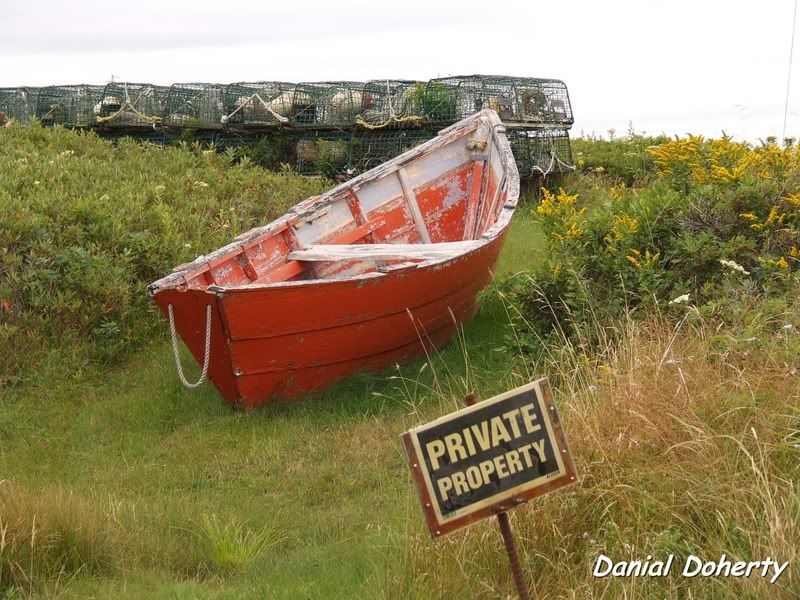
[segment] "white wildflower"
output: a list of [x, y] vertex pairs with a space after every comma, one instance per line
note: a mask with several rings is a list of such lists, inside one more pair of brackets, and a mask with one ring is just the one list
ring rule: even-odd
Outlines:
[[783, 325], [782, 329], [787, 330], [787, 331], [793, 329], [793, 325], [794, 324], [788, 323], [784, 325]]
[[670, 301], [669, 304], [681, 304], [688, 303], [690, 299], [690, 295], [688, 293], [683, 295], [682, 295]]
[[741, 273], [749, 276], [750, 272], [744, 269], [744, 267], [734, 261], [721, 259], [719, 262], [723, 266], [735, 271], [741, 272]]

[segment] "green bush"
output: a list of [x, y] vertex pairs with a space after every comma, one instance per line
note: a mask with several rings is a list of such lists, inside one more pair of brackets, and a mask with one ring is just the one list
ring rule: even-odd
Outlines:
[[574, 159], [579, 170], [585, 172], [604, 173], [628, 186], [632, 186], [638, 182], [652, 177], [655, 172], [655, 159], [647, 152], [648, 148], [668, 142], [669, 138], [665, 136], [643, 136], [631, 131], [627, 137], [608, 140], [591, 137], [577, 137], [571, 141]]
[[747, 304], [747, 298], [782, 297], [795, 288], [800, 257], [800, 150], [767, 143], [754, 148], [725, 138], [713, 141], [691, 136], [650, 147], [654, 180], [631, 188], [616, 184], [603, 174], [580, 175], [568, 182], [581, 192], [543, 190], [543, 197], [534, 212], [547, 237], [547, 261], [526, 280], [508, 284], [507, 295], [516, 301], [520, 317], [534, 326], [536, 340], [560, 328], [575, 332], [587, 327], [597, 335], [604, 335], [597, 324], [607, 323], [628, 311], [654, 309], [664, 313], [684, 314], [686, 305], [697, 306], [701, 313], [724, 320], [744, 317], [739, 308]]
[[145, 288], [176, 265], [219, 247], [243, 231], [277, 217], [295, 202], [324, 190], [326, 182], [304, 178], [287, 170], [277, 175], [258, 168], [248, 159], [237, 162], [198, 143], [164, 147], [122, 139], [117, 146], [90, 133], [34, 126], [0, 130], [0, 286], [0, 386], [31, 374], [54, 352], [58, 358], [51, 360], [73, 370], [85, 364], [110, 361], [162, 329]]

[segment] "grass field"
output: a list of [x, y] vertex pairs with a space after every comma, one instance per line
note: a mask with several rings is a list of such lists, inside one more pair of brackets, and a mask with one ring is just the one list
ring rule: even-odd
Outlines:
[[[401, 576], [406, 528], [421, 532], [423, 525], [401, 453], [399, 434], [411, 425], [452, 408], [466, 371], [460, 345], [451, 343], [432, 363], [440, 380], [434, 394], [429, 368], [420, 373], [422, 360], [382, 375], [358, 375], [317, 397], [244, 415], [229, 411], [210, 384], [190, 393], [177, 380], [166, 335], [117, 368], [77, 384], [49, 381], [4, 395], [0, 423], [3, 439], [0, 460], [7, 494], [31, 500], [37, 495], [75, 529], [96, 559], [95, 570], [50, 583], [52, 592], [109, 597], [124, 593], [137, 597], [214, 597], [218, 594], [248, 597], [257, 591], [264, 597], [383, 597], [385, 579]], [[288, 538], [244, 573], [230, 578], [215, 575], [195, 536], [203, 515], [213, 515], [257, 528], [269, 525], [284, 531]], [[481, 352], [470, 352], [469, 364], [481, 395], [499, 392], [513, 380], [513, 359], [492, 350], [502, 333], [505, 316], [501, 300], [493, 299], [463, 334], [466, 345]], [[502, 273], [522, 269], [535, 258], [539, 243], [537, 228], [523, 212], [515, 223], [499, 269]]]
[[[511, 328], [505, 285], [487, 291], [482, 310], [458, 339], [434, 356], [383, 373], [353, 376], [321, 394], [243, 414], [229, 411], [210, 384], [190, 392], [182, 388], [175, 373], [165, 323], [144, 306], [118, 311], [145, 324], [129, 351], [75, 366], [69, 346], [76, 337], [63, 336], [64, 349], [0, 390], [0, 591], [6, 597], [183, 598], [509, 598], [515, 594], [497, 526], [490, 520], [434, 542], [427, 533], [398, 439], [401, 431], [459, 407], [467, 388], [486, 397], [545, 374], [551, 378], [580, 476], [580, 484], [518, 508], [511, 513], [526, 576], [538, 598], [798, 598], [800, 580], [796, 565], [800, 546], [800, 418], [797, 368], [800, 361], [800, 305], [791, 293], [780, 303], [738, 297], [740, 321], [724, 321], [692, 307], [680, 318], [657, 309], [634, 321], [630, 313], [607, 325], [614, 333], [601, 344], [566, 332], [538, 354], [517, 354], [508, 339], [527, 332]], [[757, 560], [770, 556], [791, 564], [775, 586], [762, 579], [592, 578], [592, 565], [601, 552], [620, 560], [673, 554]], [[49, 184], [80, 202], [80, 189], [94, 189], [98, 198], [111, 180], [134, 178], [119, 212], [158, 209], [158, 202], [136, 190], [161, 185], [158, 149], [125, 147], [125, 156], [153, 170], [146, 176], [118, 175], [121, 168], [100, 142], [35, 131], [30, 136], [55, 145], [53, 153], [89, 145], [99, 172], [70, 187], [53, 174]], [[169, 169], [190, 173], [172, 193], [175, 203], [186, 193], [206, 194], [190, 180], [221, 186], [220, 203], [237, 201], [235, 180], [249, 181], [246, 194], [258, 203], [258, 172], [230, 170], [223, 158], [172, 148]], [[549, 245], [528, 201], [517, 212], [498, 270], [499, 281], [543, 265]], [[564, 181], [565, 188], [600, 199], [612, 185], [601, 176], [587, 173]], [[300, 195], [308, 184], [288, 176], [269, 175], [263, 185]], [[179, 245], [180, 225], [163, 224], [163, 260]], [[219, 207], [206, 197], [202, 212], [219, 228]], [[606, 168], [625, 158], [627, 150], [614, 146]], [[25, 152], [40, 152], [47, 168], [47, 152], [25, 138]], [[620, 177], [645, 168], [639, 160]], [[119, 274], [133, 294], [138, 284]]]

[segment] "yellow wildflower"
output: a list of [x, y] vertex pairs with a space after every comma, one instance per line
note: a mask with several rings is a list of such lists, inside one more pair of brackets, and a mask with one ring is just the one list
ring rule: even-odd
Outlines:
[[631, 265], [640, 270], [642, 266], [639, 260], [636, 257], [629, 255], [625, 257]]

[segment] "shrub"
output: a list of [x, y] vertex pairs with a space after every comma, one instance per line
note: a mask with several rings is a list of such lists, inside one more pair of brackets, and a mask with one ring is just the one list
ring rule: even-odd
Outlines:
[[48, 129], [35, 126], [0, 130], [0, 225], [0, 356], [0, 386], [30, 376], [54, 351], [65, 368], [73, 371], [88, 363], [105, 363], [142, 344], [154, 332], [162, 329], [145, 291], [148, 283], [168, 272], [174, 266], [220, 246], [242, 232], [277, 217], [295, 202], [324, 190], [327, 182], [305, 178], [286, 170], [278, 175], [256, 167], [247, 159], [232, 165], [231, 155], [222, 155], [197, 143], [168, 148], [123, 139], [117, 146], [92, 134], [56, 128]]
[[[767, 143], [755, 147], [726, 138], [711, 140], [689, 135], [647, 149], [654, 162], [656, 180], [636, 188], [579, 183], [580, 193], [545, 190], [535, 213], [548, 238], [545, 265], [534, 272], [529, 282], [510, 284], [509, 295], [516, 300], [521, 317], [546, 334], [564, 319], [574, 324], [607, 320], [637, 307], [656, 307], [666, 312], [682, 311], [681, 304], [699, 305], [706, 314], [730, 318], [742, 296], [779, 295], [793, 288], [800, 259], [800, 160], [799, 149]], [[580, 176], [581, 180], [597, 180], [597, 174]]]
[[604, 173], [627, 186], [631, 186], [640, 181], [646, 180], [655, 174], [655, 158], [648, 152], [648, 148], [668, 142], [669, 138], [665, 136], [647, 136], [636, 134], [632, 129], [627, 137], [608, 140], [592, 137], [586, 138], [582, 137], [574, 138], [571, 142], [576, 165], [580, 171], [589, 172]]

